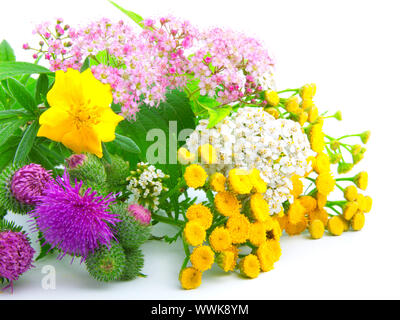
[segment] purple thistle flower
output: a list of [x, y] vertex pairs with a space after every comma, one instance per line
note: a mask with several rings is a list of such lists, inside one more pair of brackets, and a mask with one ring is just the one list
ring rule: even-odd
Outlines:
[[31, 246], [26, 236], [22, 232], [7, 231], [9, 230], [0, 232], [0, 277], [4, 278], [10, 281], [10, 285], [5, 288], [11, 287], [11, 292], [13, 289], [13, 281], [16, 281], [24, 273], [34, 266], [32, 264], [34, 254], [35, 252]]
[[57, 248], [62, 252], [59, 257], [61, 259], [67, 254], [74, 256], [81, 256], [84, 261], [89, 253], [93, 253], [99, 246], [104, 245], [109, 246], [114, 236], [110, 225], [115, 225], [119, 220], [115, 214], [111, 214], [108, 210], [109, 206], [115, 199], [111, 194], [104, 198], [89, 188], [85, 192], [82, 188], [82, 181], [78, 183], [75, 179], [75, 186], [71, 185], [69, 174], [65, 172], [63, 177], [57, 177], [55, 184], [49, 184], [45, 194], [41, 198], [35, 209], [29, 214], [36, 219], [37, 228], [42, 232], [46, 243], [50, 244], [52, 248]]
[[133, 204], [128, 206], [128, 211], [132, 217], [133, 217], [140, 223], [144, 225], [149, 225], [151, 221], [151, 212], [146, 208], [138, 204]]
[[41, 166], [37, 164], [29, 164], [17, 170], [13, 176], [11, 183], [11, 190], [14, 197], [20, 202], [24, 204], [32, 205], [36, 204], [38, 198], [42, 195], [44, 190], [46, 189], [46, 185], [53, 180], [53, 179], [49, 171], [46, 170]]

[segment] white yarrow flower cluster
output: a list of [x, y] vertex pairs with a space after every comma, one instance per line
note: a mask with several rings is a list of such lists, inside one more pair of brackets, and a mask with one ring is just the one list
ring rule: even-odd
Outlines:
[[128, 178], [129, 184], [127, 187], [127, 189], [131, 194], [128, 199], [128, 203], [138, 203], [150, 209], [158, 210], [159, 201], [159, 197], [161, 193], [168, 190], [168, 188], [164, 186], [164, 180], [169, 178], [169, 176], [164, 174], [162, 170], [158, 169], [154, 166], [147, 163], [140, 162], [142, 163], [138, 163], [136, 170], [131, 172], [131, 176]]
[[291, 120], [275, 119], [261, 108], [246, 107], [238, 110], [238, 112], [228, 117], [211, 129], [207, 129], [208, 120], [201, 120], [195, 131], [191, 135], [186, 142], [190, 152], [196, 153], [200, 145], [209, 143], [215, 148], [218, 159], [216, 164], [204, 166], [209, 173], [220, 172], [226, 175], [233, 168], [242, 168], [248, 170], [255, 168], [259, 170], [262, 178], [269, 185], [265, 197], [269, 204], [271, 214], [278, 213], [282, 210], [282, 203], [287, 200], [292, 201], [290, 191], [293, 187], [290, 178], [295, 174], [303, 177], [311, 168], [306, 159], [313, 154], [307, 136], [303, 133], [299, 124]]

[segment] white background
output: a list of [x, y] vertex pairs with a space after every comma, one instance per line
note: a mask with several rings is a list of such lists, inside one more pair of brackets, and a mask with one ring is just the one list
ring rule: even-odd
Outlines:
[[[144, 246], [146, 258], [144, 272], [149, 277], [131, 282], [105, 284], [96, 282], [90, 278], [84, 267], [76, 263], [70, 266], [68, 258], [61, 262], [49, 258], [37, 264], [37, 268], [24, 275], [16, 284], [14, 295], [0, 294], [0, 299], [39, 298], [132, 299], [248, 299], [315, 298], [319, 299], [400, 298], [399, 215], [399, 125], [400, 23], [398, 17], [400, 7], [398, 1], [349, 1], [283, 1], [224, 1], [220, 0], [182, 1], [165, 0], [140, 1], [118, 0], [121, 5], [144, 16], [157, 16], [170, 13], [183, 17], [200, 26], [222, 25], [246, 32], [263, 40], [277, 59], [276, 80], [278, 88], [298, 87], [307, 82], [315, 82], [318, 86], [316, 100], [320, 110], [342, 110], [344, 121], [339, 123], [334, 120], [326, 128], [326, 132], [335, 137], [348, 132], [358, 133], [370, 128], [372, 133], [365, 159], [359, 168], [369, 171], [370, 181], [368, 192], [374, 199], [373, 211], [367, 215], [365, 228], [360, 232], [349, 232], [340, 237], [325, 236], [322, 240], [312, 241], [305, 235], [292, 237], [284, 236], [281, 241], [283, 255], [273, 271], [262, 274], [256, 280], [246, 280], [234, 275], [224, 275], [216, 268], [204, 274], [202, 287], [193, 291], [181, 291], [177, 276], [183, 257], [181, 245], [172, 246], [152, 241]], [[0, 14], [0, 39], [5, 38], [13, 45], [19, 60], [31, 61], [29, 55], [21, 49], [23, 43], [33, 40], [31, 31], [34, 24], [62, 16], [70, 25], [83, 24], [104, 16], [117, 20], [125, 16], [104, 0], [65, 0], [15, 0], [2, 3]], [[41, 289], [41, 267], [47, 264], [55, 266], [57, 273], [57, 288], [54, 292]]]

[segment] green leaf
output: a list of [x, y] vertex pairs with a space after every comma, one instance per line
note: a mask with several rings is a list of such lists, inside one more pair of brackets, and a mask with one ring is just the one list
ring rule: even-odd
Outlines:
[[207, 127], [208, 129], [212, 128], [230, 114], [232, 110], [232, 108], [228, 106], [224, 107], [223, 107], [215, 109], [208, 109], [209, 117], [209, 123]]
[[7, 141], [14, 133], [20, 126], [24, 124], [25, 120], [16, 120], [18, 121], [14, 121], [10, 122], [4, 126], [3, 125], [0, 129], [0, 146], [1, 146], [7, 142]]
[[13, 50], [9, 44], [6, 40], [3, 40], [0, 44], [0, 61], [12, 61], [12, 62], [16, 60], [16, 58]]
[[110, 154], [104, 142], [102, 142], [103, 156], [105, 161], [110, 164], [112, 163], [112, 159]]
[[121, 149], [131, 153], [139, 154], [141, 151], [137, 144], [130, 138], [122, 135], [116, 134], [115, 135], [116, 137], [114, 141], [117, 145], [121, 147]]
[[7, 80], [8, 84], [8, 87], [12, 95], [21, 106], [27, 110], [33, 113], [38, 110], [36, 103], [34, 99], [27, 89], [19, 82], [12, 78], [11, 78]]
[[[121, 148], [111, 150], [121, 155], [132, 163], [136, 161], [146, 161], [146, 154], [149, 147], [155, 143], [155, 141], [147, 141], [147, 133], [153, 129], [160, 129], [166, 138], [165, 145], [167, 154], [166, 155], [166, 164], [154, 164], [171, 177], [167, 183], [170, 188], [173, 188], [179, 178], [182, 174], [181, 165], [176, 163], [170, 163], [170, 147], [176, 157], [177, 149], [185, 143], [184, 141], [178, 141], [178, 146], [170, 145], [169, 137], [176, 139], [175, 135], [180, 133], [184, 129], [195, 129], [195, 118], [188, 99], [184, 93], [176, 90], [166, 95], [166, 101], [161, 103], [158, 108], [143, 105], [140, 110], [136, 115], [136, 121], [122, 121], [117, 128], [117, 132], [135, 141], [141, 151], [141, 153], [135, 157], [132, 154], [124, 152]], [[177, 132], [170, 131], [170, 122], [172, 125], [175, 120], [177, 127]]]
[[47, 94], [49, 87], [49, 80], [47, 75], [45, 74], [41, 74], [38, 79], [36, 84], [35, 97], [37, 103], [39, 103], [42, 101], [43, 101]]
[[26, 159], [32, 148], [39, 128], [39, 124], [38, 121], [34, 121], [25, 131], [23, 136], [17, 148], [13, 161], [14, 165], [19, 165], [23, 164]]
[[45, 245], [45, 240], [42, 232], [40, 231], [39, 230], [38, 240], [39, 238], [40, 248], [40, 253], [36, 259], [34, 260], [37, 261], [38, 261], [42, 259], [53, 252], [55, 250], [51, 250], [51, 245], [47, 243]]
[[35, 64], [24, 62], [0, 62], [0, 80], [3, 80], [12, 77], [14, 77], [26, 74], [36, 74], [51, 73], [51, 71], [44, 67]]
[[109, 2], [115, 6], [117, 8], [124, 13], [141, 27], [143, 28], [144, 26], [143, 22], [143, 18], [139, 15], [131, 11], [125, 9], [120, 6], [114, 2], [109, 0]]
[[90, 59], [88, 56], [84, 61], [84, 62], [81, 67], [80, 71], [81, 73], [88, 69], [90, 66]]
[[4, 110], [0, 111], [0, 120], [9, 119], [9, 120], [17, 118], [18, 119], [23, 119], [21, 118], [29, 119], [29, 116], [24, 109], [17, 109], [15, 110]]

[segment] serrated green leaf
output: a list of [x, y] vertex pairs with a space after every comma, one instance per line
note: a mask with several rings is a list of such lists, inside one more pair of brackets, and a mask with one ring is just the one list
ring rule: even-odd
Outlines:
[[12, 48], [6, 40], [3, 40], [0, 44], [0, 61], [15, 61], [16, 59], [14, 52]]
[[16, 151], [13, 162], [14, 165], [19, 165], [23, 164], [26, 159], [32, 148], [39, 128], [39, 124], [38, 121], [34, 121], [25, 131]]
[[125, 9], [120, 6], [114, 2], [109, 0], [109, 2], [115, 6], [117, 8], [124, 13], [141, 27], [143, 28], [144, 26], [143, 22], [143, 18], [139, 15], [131, 11]]
[[39, 103], [43, 101], [47, 94], [49, 87], [49, 80], [47, 75], [45, 74], [41, 74], [38, 79], [36, 83], [35, 98], [37, 103]]
[[14, 133], [19, 127], [25, 123], [25, 120], [15, 120], [8, 123], [0, 128], [0, 146], [4, 145], [8, 140]]
[[24, 108], [29, 111], [33, 113], [38, 110], [37, 105], [34, 99], [27, 89], [19, 82], [12, 78], [11, 78], [7, 80], [8, 87], [12, 95], [19, 104]]
[[42, 73], [48, 74], [52, 73], [51, 71], [44, 67], [35, 64], [24, 62], [0, 62], [0, 80], [8, 79], [9, 78], [27, 74], [44, 74]]
[[137, 144], [130, 138], [119, 134], [115, 134], [116, 137], [114, 141], [121, 149], [131, 153], [139, 154], [141, 151]]

